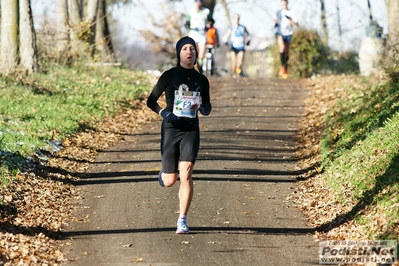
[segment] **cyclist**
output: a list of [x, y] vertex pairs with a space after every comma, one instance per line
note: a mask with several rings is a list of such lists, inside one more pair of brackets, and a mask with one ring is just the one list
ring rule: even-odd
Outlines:
[[[218, 32], [216, 28], [214, 25], [215, 22], [213, 18], [209, 18], [207, 22], [206, 29], [206, 54], [203, 67], [203, 70], [208, 71], [210, 71], [210, 74], [213, 75], [215, 71], [214, 66], [214, 57], [215, 47], [219, 47], [219, 37]], [[210, 62], [206, 61], [210, 60]]]
[[207, 30], [206, 36], [207, 38], [207, 44], [213, 45], [215, 47], [219, 47], [219, 37], [217, 29], [213, 26], [215, 22], [213, 18], [209, 18], [207, 22], [206, 28]]

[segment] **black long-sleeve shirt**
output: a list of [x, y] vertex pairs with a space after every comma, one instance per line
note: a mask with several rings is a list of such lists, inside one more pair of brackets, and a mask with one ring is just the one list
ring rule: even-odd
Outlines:
[[184, 84], [187, 85], [189, 91], [199, 91], [201, 98], [201, 102], [205, 104], [210, 104], [209, 82], [207, 78], [203, 75], [198, 72], [194, 69], [188, 69], [178, 66], [168, 70], [163, 73], [154, 87], [150, 95], [147, 100], [147, 106], [156, 113], [160, 112], [162, 108], [160, 106], [157, 101], [164, 91], [165, 92], [166, 102], [167, 106], [166, 106], [165, 110], [172, 112], [173, 108], [175, 91], [179, 89], [180, 86]]

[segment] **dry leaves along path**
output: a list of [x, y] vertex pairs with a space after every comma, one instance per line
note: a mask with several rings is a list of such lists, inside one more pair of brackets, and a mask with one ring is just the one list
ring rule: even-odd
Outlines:
[[191, 233], [187, 235], [175, 235], [178, 206], [178, 184], [171, 188], [160, 188], [156, 177], [160, 168], [159, 137], [160, 121], [148, 122], [146, 129], [134, 134], [126, 135], [123, 141], [99, 155], [87, 172], [87, 176], [77, 182], [83, 198], [74, 213], [81, 222], [74, 222], [64, 229], [64, 251], [71, 265], [128, 265], [138, 261], [145, 265], [314, 265], [318, 262], [316, 244], [312, 237], [313, 230], [307, 224], [300, 211], [287, 199], [296, 186], [294, 177], [297, 122], [303, 114], [303, 103], [308, 94], [307, 88], [294, 81], [254, 79], [219, 79], [211, 79], [213, 111], [209, 117], [201, 117], [201, 147], [194, 173], [195, 192], [188, 220]]

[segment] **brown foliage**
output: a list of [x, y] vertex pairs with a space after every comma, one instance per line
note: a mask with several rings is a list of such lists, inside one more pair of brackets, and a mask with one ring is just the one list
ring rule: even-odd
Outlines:
[[73, 181], [83, 175], [89, 163], [94, 161], [99, 151], [106, 149], [123, 138], [123, 134], [130, 134], [138, 131], [150, 120], [159, 119], [159, 116], [146, 107], [144, 94], [142, 99], [131, 102], [131, 108], [125, 110], [114, 117], [109, 117], [91, 129], [87, 129], [64, 141], [62, 150], [52, 155], [48, 162], [38, 161], [35, 169], [16, 176], [7, 190], [3, 191], [0, 198], [5, 204], [0, 206], [0, 265], [27, 265], [58, 265], [66, 260], [60, 250], [61, 243], [59, 239], [62, 228], [74, 219], [73, 212], [74, 204], [80, 199], [78, 191], [73, 185]]
[[174, 45], [178, 39], [183, 36], [182, 26], [184, 25], [184, 21], [185, 15], [180, 13], [176, 13], [173, 3], [168, 3], [167, 1], [163, 4], [164, 10], [163, 19], [161, 23], [159, 19], [154, 17], [160, 14], [154, 14], [147, 9], [147, 16], [146, 21], [152, 24], [152, 29], [145, 29], [140, 31], [140, 33], [144, 38], [147, 42], [150, 47], [149, 51], [150, 50], [159, 53], [163, 53], [172, 58], [175, 54], [175, 49]]

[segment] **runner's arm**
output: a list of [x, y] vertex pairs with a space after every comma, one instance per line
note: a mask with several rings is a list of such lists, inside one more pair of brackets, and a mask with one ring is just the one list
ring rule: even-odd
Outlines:
[[296, 16], [294, 12], [291, 12], [290, 17], [291, 19], [289, 20], [292, 25], [299, 27], [299, 24], [297, 20]]
[[202, 77], [204, 78], [203, 85], [203, 89], [201, 95], [201, 102], [204, 104], [211, 104], [210, 101], [210, 85], [208, 79], [204, 76]]
[[165, 90], [167, 85], [167, 78], [165, 74], [166, 73], [163, 73], [156, 84], [153, 88], [153, 89], [147, 100], [147, 106], [156, 113], [159, 114], [160, 112], [163, 108], [159, 105], [157, 101], [162, 94]]
[[189, 14], [186, 16], [185, 28], [188, 29], [190, 29], [191, 24], [190, 26], [190, 24], [191, 18]]

